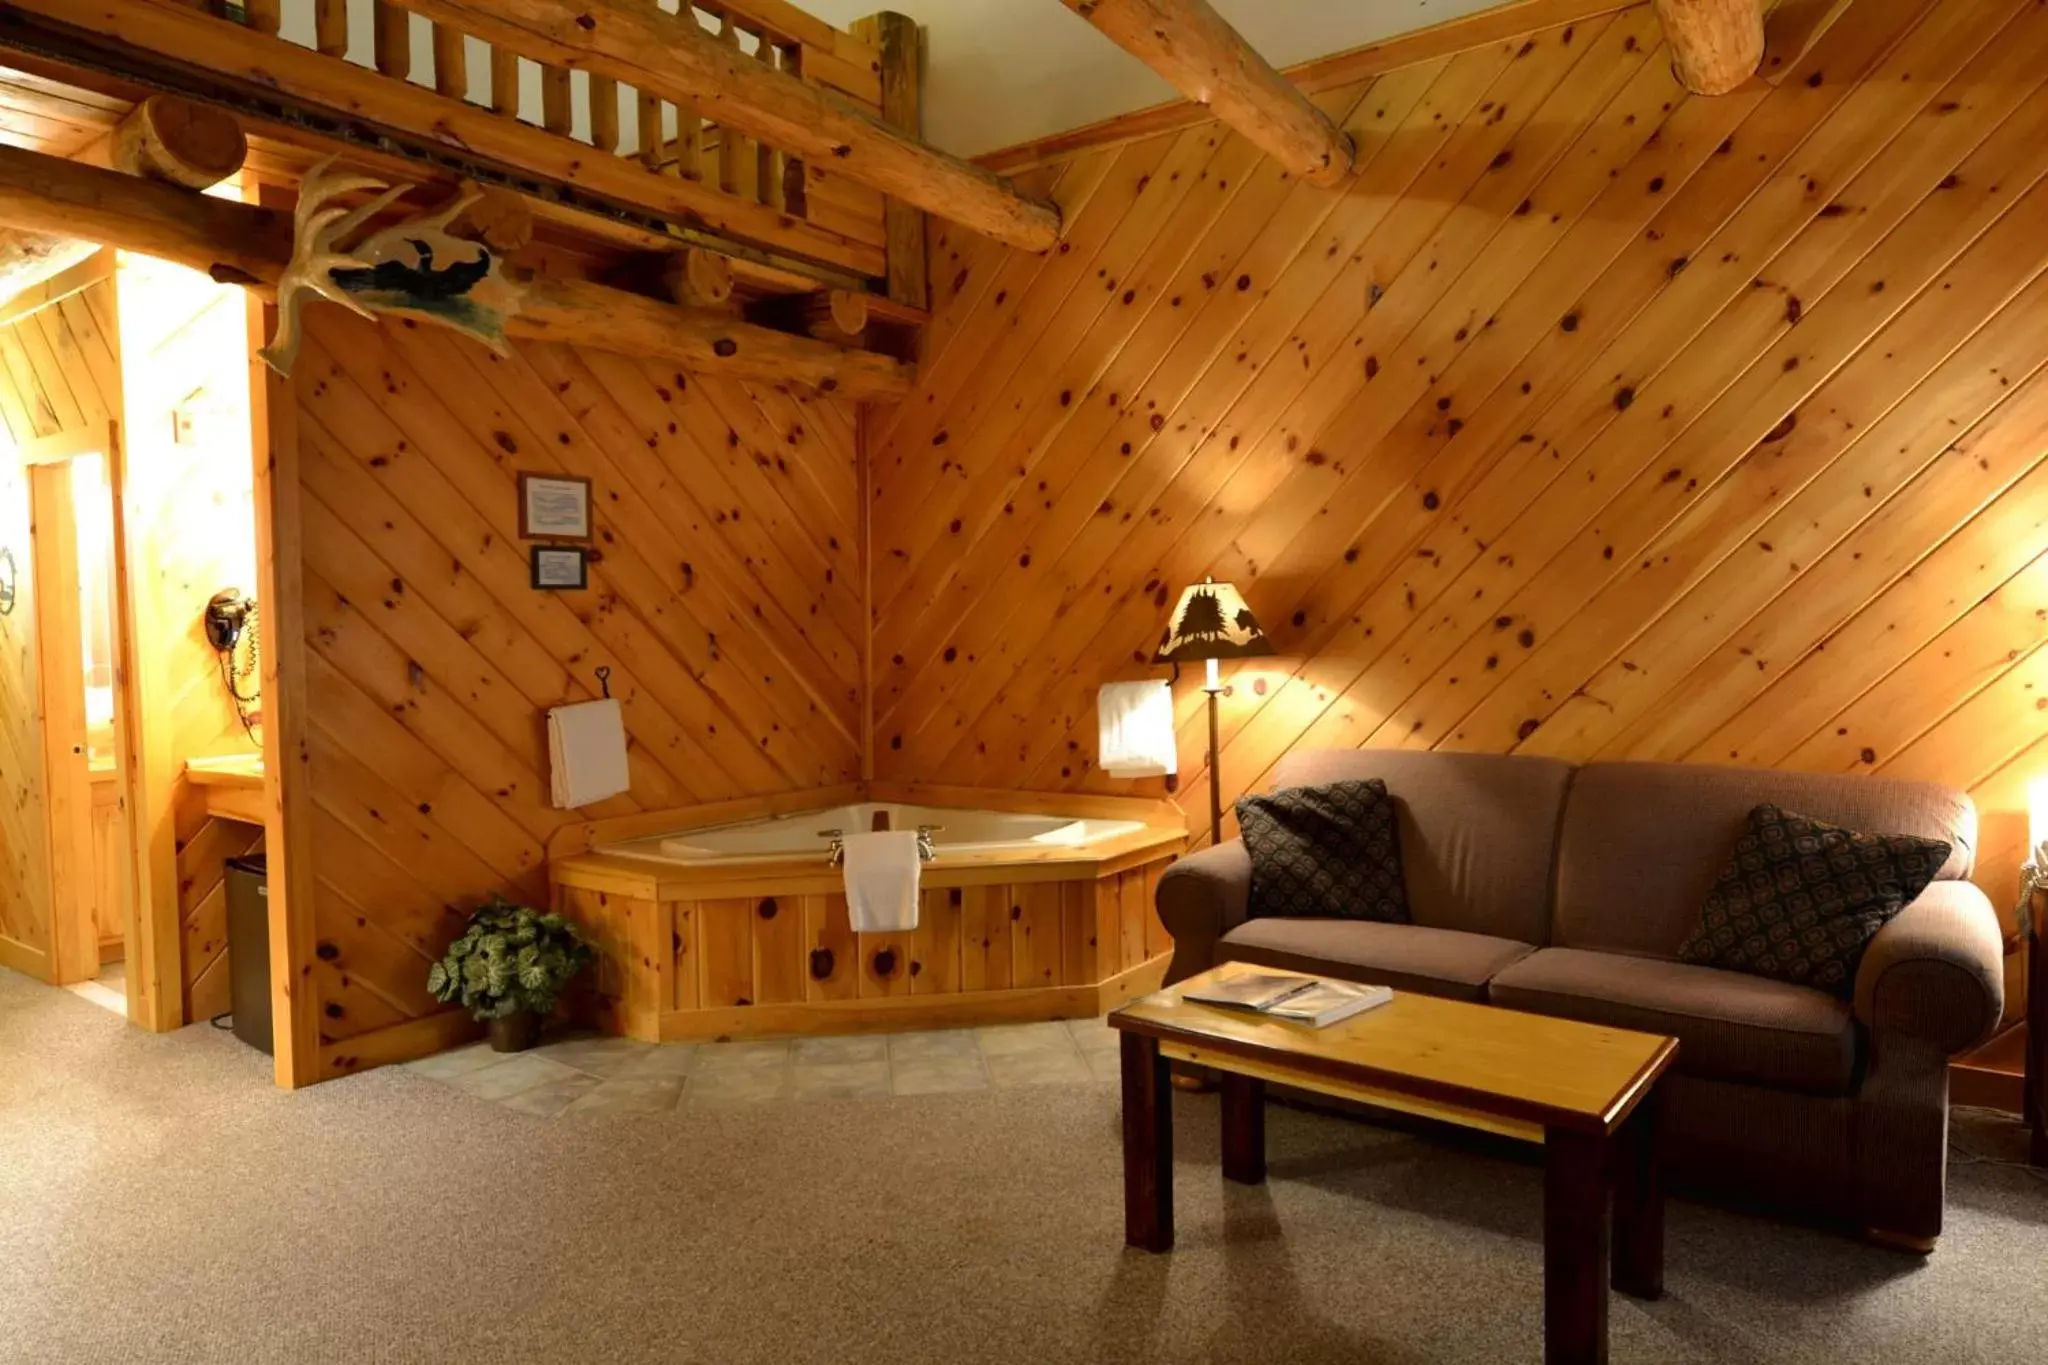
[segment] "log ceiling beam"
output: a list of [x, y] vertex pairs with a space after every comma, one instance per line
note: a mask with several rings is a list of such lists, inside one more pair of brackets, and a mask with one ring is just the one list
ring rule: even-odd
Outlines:
[[1158, 73], [1186, 96], [1202, 104], [1290, 172], [1315, 185], [1331, 189], [1345, 182], [1353, 171], [1354, 149], [1350, 138], [1248, 44], [1205, 0], [1063, 0], [1067, 7]]
[[583, 70], [693, 108], [708, 119], [1009, 245], [1035, 252], [1049, 251], [1060, 236], [1060, 213], [1053, 204], [1024, 196], [1004, 178], [927, 146], [829, 92], [719, 42], [692, 18], [677, 17], [639, 0], [393, 0], [403, 8], [549, 66]]
[[[0, 146], [0, 225], [30, 232], [82, 238], [176, 262], [220, 280], [266, 292], [273, 289], [292, 258], [292, 222], [285, 214], [20, 149]], [[521, 280], [528, 288], [521, 310], [507, 321], [507, 334], [516, 338], [577, 344], [635, 356], [657, 358], [702, 372], [783, 384], [858, 400], [899, 398], [909, 391], [911, 368], [887, 356], [842, 348], [750, 324], [727, 313], [680, 307], [584, 280], [535, 277]]]
[[[173, 96], [157, 95], [138, 103], [117, 125], [71, 158], [77, 162], [201, 190], [240, 172], [249, 148], [238, 122], [229, 114]], [[72, 232], [47, 233], [0, 228], [0, 302], [10, 301], [97, 254], [99, 245]]]
[[1711, 96], [1729, 93], [1747, 82], [1758, 70], [1765, 52], [1764, 0], [1652, 0], [1673, 57], [1673, 68], [1683, 85], [1692, 93]]

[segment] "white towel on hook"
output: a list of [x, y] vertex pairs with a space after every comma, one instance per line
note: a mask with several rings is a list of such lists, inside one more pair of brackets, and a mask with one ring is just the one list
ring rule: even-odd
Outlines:
[[883, 831], [847, 834], [842, 839], [844, 882], [852, 928], [857, 932], [905, 932], [917, 929], [921, 862], [916, 831]]
[[630, 789], [626, 738], [620, 701], [609, 698], [600, 700], [554, 708], [548, 712], [548, 729], [552, 804], [559, 809], [571, 809], [589, 805]]
[[1177, 747], [1171, 686], [1164, 680], [1110, 683], [1101, 687], [1098, 697], [1099, 729], [1099, 766], [1109, 776], [1119, 778], [1162, 777], [1177, 774]]

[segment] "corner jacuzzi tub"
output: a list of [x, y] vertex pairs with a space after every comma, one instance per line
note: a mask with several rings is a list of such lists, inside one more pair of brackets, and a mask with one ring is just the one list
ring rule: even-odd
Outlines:
[[1081, 850], [1142, 831], [1147, 827], [1143, 820], [1089, 818], [883, 803], [862, 803], [651, 837], [603, 846], [601, 852], [696, 866], [730, 866], [754, 863], [828, 858], [833, 842], [840, 836], [884, 827], [894, 831], [930, 829], [936, 864], [962, 854], [1041, 853], [1049, 849]]
[[[903, 784], [886, 793], [842, 787], [835, 804], [784, 814], [757, 804], [744, 820], [716, 807], [644, 814], [586, 826], [548, 861], [554, 905], [581, 925], [598, 955], [589, 1004], [594, 1023], [634, 1038], [668, 1041], [849, 1033], [1091, 1017], [1159, 986], [1173, 945], [1154, 909], [1158, 878], [1186, 845], [1185, 819], [1169, 802], [1079, 795], [1065, 808], [1059, 796]], [[883, 816], [894, 831], [930, 830], [934, 856], [921, 865], [916, 928], [892, 932], [856, 932], [851, 925], [842, 870], [830, 862], [834, 838], [872, 830]]]

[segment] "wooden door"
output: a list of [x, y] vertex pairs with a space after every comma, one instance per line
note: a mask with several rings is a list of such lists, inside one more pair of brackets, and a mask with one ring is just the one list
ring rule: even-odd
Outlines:
[[93, 801], [86, 685], [80, 561], [72, 463], [68, 459], [32, 465], [29, 469], [33, 570], [38, 588], [36, 630], [51, 913], [51, 977], [58, 985], [92, 978], [99, 972], [98, 914], [94, 883]]

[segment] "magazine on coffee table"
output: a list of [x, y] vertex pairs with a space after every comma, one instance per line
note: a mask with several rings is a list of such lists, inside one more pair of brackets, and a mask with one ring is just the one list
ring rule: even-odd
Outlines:
[[1252, 1012], [1322, 1028], [1391, 1001], [1393, 993], [1389, 987], [1286, 974], [1257, 972], [1240, 975], [1185, 992], [1185, 999]]

